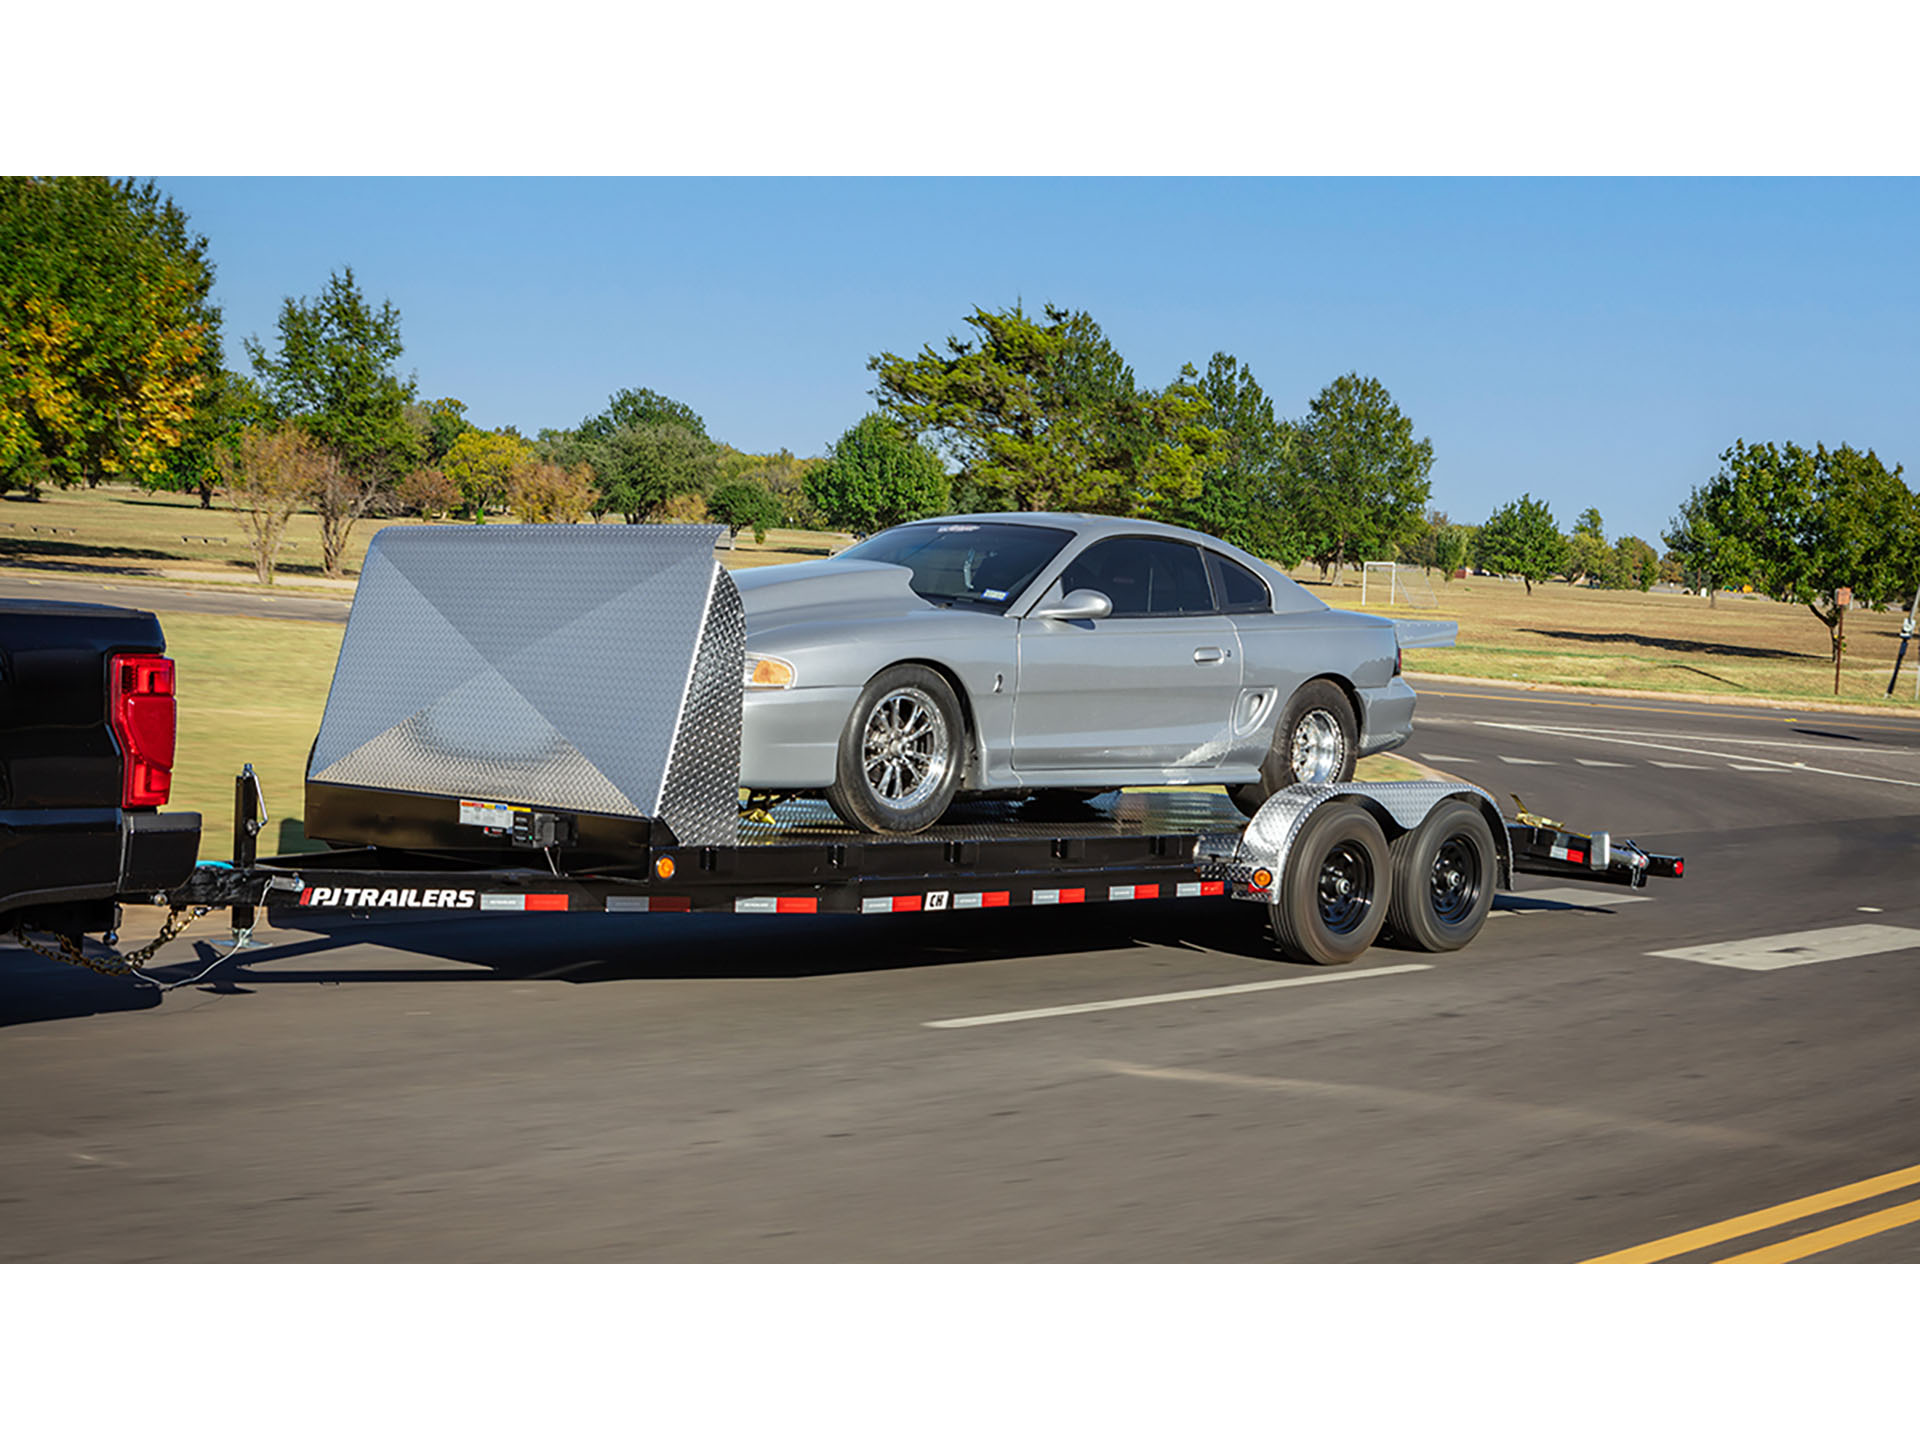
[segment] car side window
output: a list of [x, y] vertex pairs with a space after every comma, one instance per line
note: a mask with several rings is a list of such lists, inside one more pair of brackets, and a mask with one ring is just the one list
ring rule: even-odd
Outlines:
[[1216, 589], [1221, 597], [1221, 609], [1227, 613], [1266, 613], [1272, 609], [1272, 598], [1268, 586], [1255, 574], [1235, 561], [1210, 551], [1207, 557], [1213, 568]]
[[1063, 575], [1063, 594], [1085, 587], [1106, 594], [1113, 603], [1112, 615], [1117, 618], [1186, 615], [1215, 613], [1216, 609], [1201, 553], [1197, 547], [1178, 542], [1145, 537], [1118, 537], [1095, 544], [1071, 562]]

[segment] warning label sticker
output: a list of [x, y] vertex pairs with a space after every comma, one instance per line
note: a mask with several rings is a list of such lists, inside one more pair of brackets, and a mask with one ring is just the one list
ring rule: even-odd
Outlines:
[[459, 824], [498, 829], [511, 829], [513, 822], [513, 807], [505, 804], [461, 799], [459, 803]]

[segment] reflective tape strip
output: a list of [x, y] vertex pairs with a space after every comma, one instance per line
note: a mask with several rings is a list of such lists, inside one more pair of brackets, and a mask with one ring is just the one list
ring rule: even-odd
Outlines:
[[1161, 888], [1156, 884], [1142, 884], [1140, 885], [1118, 885], [1109, 887], [1108, 899], [1114, 901], [1157, 899]]
[[1085, 889], [1059, 889], [1037, 890], [1033, 892], [1032, 903], [1036, 905], [1069, 904], [1083, 903], [1085, 899]]
[[745, 897], [735, 900], [734, 913], [775, 913], [782, 914], [803, 913], [812, 914], [818, 911], [818, 897]]
[[921, 895], [866, 897], [862, 902], [862, 914], [878, 914], [916, 912], [923, 908], [923, 900]]
[[645, 913], [686, 912], [690, 910], [690, 897], [646, 896], [635, 897], [615, 895], [607, 897], [606, 908], [608, 912]]
[[567, 911], [569, 907], [569, 895], [562, 893], [536, 893], [526, 895], [524, 908], [528, 911]]
[[1223, 896], [1225, 892], [1225, 881], [1202, 881], [1200, 894], [1206, 897]]
[[521, 911], [525, 909], [526, 896], [518, 894], [483, 893], [479, 898], [480, 902], [479, 907], [482, 911]]
[[1563, 845], [1555, 845], [1549, 851], [1549, 858], [1565, 861], [1576, 864], [1582, 864], [1586, 862], [1586, 853], [1582, 850]]
[[970, 892], [956, 893], [953, 898], [953, 909], [1006, 908], [1010, 903], [1010, 891], [999, 892]]
[[1202, 893], [1202, 882], [1181, 882], [1176, 885], [1176, 898], [1198, 898]]

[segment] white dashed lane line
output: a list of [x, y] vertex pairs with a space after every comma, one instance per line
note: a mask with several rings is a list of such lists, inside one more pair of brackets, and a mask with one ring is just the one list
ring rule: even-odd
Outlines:
[[1119, 1009], [1239, 995], [1272, 990], [1412, 973], [1432, 969], [1428, 964], [1404, 964], [1363, 970], [1347, 970], [1276, 980], [1132, 997], [923, 1022], [925, 1027], [946, 1029], [967, 1028], [1077, 1015]]
[[1542, 766], [1551, 767], [1557, 765], [1555, 761], [1501, 755], [1497, 757], [1501, 763], [1519, 766]]
[[1632, 768], [1628, 762], [1622, 762], [1592, 759], [1584, 757], [1576, 757], [1576, 763], [1584, 766], [1596, 768]]

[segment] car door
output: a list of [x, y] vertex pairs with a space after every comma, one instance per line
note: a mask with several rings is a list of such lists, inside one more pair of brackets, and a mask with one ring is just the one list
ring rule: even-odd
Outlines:
[[1146, 536], [1118, 536], [1098, 542], [1073, 559], [1050, 595], [1090, 588], [1109, 597], [1113, 613], [1098, 620], [1021, 619], [1014, 707], [1013, 764], [1018, 772], [1190, 771], [1214, 767], [1226, 752], [1241, 681], [1241, 650], [1232, 623], [1218, 612], [1200, 549], [1180, 541]]

